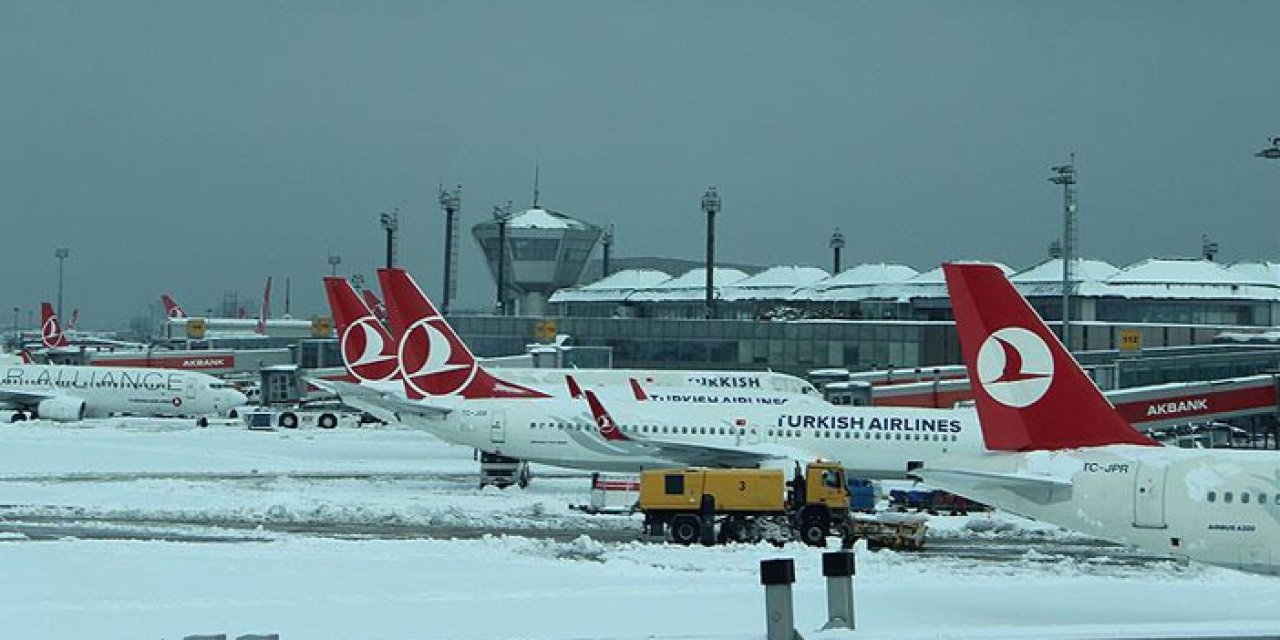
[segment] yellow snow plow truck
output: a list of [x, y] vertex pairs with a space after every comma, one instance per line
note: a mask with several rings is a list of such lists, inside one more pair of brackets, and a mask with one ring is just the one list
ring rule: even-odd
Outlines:
[[700, 468], [653, 470], [641, 473], [639, 508], [645, 515], [645, 532], [651, 536], [660, 536], [678, 544], [770, 541], [780, 543], [797, 538], [811, 546], [825, 546], [828, 535], [838, 535], [851, 544], [849, 500], [844, 471], [837, 463], [813, 462], [804, 470], [797, 464], [793, 478], [788, 482], [781, 469], [720, 469]]

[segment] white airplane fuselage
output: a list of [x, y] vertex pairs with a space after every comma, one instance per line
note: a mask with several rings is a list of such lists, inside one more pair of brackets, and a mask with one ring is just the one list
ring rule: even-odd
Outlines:
[[[642, 442], [647, 439], [724, 449], [737, 449], [776, 454], [779, 459], [811, 460], [818, 458], [840, 461], [854, 476], [874, 478], [904, 478], [910, 462], [942, 463], [955, 454], [972, 455], [983, 450], [975, 413], [970, 407], [947, 410], [891, 407], [837, 407], [821, 401], [804, 400], [779, 406], [749, 404], [703, 405], [644, 402], [611, 407], [623, 433]], [[635, 443], [604, 440], [583, 402], [560, 397], [542, 399], [482, 399], [461, 401], [453, 412], [439, 416], [401, 416], [407, 424], [424, 428], [442, 439], [492, 453], [562, 467], [604, 471], [634, 472], [649, 468], [666, 468], [678, 465]]]
[[0, 368], [0, 405], [12, 409], [35, 409], [44, 417], [61, 420], [71, 420], [82, 417], [103, 417], [113, 414], [160, 416], [192, 416], [222, 414], [245, 403], [245, 396], [223, 381], [203, 373], [162, 369], [88, 366], [28, 365], [15, 364]]
[[952, 463], [952, 468], [1031, 478], [1054, 478], [1069, 481], [1044, 491], [1028, 484], [950, 476], [946, 471], [937, 477], [922, 473], [926, 481], [983, 502], [999, 505], [1003, 509], [1098, 537], [1160, 553], [1256, 573], [1280, 574], [1280, 459], [1274, 451], [1232, 451], [1113, 445], [1076, 450], [986, 454], [968, 463]]

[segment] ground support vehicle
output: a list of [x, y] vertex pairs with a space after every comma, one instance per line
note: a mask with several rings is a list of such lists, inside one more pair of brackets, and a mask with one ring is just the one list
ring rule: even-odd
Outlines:
[[889, 506], [891, 510], [901, 512], [911, 511], [925, 512], [931, 515], [945, 514], [950, 515], [966, 515], [971, 511], [984, 511], [989, 509], [986, 505], [973, 501], [961, 496], [940, 490], [890, 490]]
[[645, 532], [679, 544], [771, 541], [777, 543], [798, 539], [811, 546], [825, 546], [828, 535], [839, 535], [848, 540], [850, 534], [849, 497], [843, 470], [837, 463], [814, 462], [803, 473], [797, 464], [793, 480], [787, 482], [781, 469], [711, 469], [703, 468], [652, 470], [641, 473], [639, 507], [645, 513]]
[[257, 407], [240, 414], [247, 428], [257, 430], [269, 430], [277, 428], [294, 429], [301, 427], [316, 427], [324, 429], [332, 429], [340, 426], [347, 427], [360, 426], [363, 422], [361, 414], [330, 408], [268, 407]]
[[923, 549], [928, 517], [919, 514], [884, 513], [875, 516], [859, 514], [853, 516], [850, 527], [851, 534], [848, 542], [850, 546], [859, 539], [867, 540], [867, 550], [889, 549], [903, 551], [913, 551]]
[[505, 488], [514, 485], [524, 488], [528, 487], [531, 477], [529, 465], [526, 461], [490, 453], [478, 450], [478, 457], [480, 464], [480, 471], [479, 488], [491, 485], [501, 488]]
[[640, 478], [633, 474], [611, 474], [593, 473], [589, 504], [582, 505], [570, 505], [571, 508], [590, 514], [632, 514], [637, 510], [640, 488]]

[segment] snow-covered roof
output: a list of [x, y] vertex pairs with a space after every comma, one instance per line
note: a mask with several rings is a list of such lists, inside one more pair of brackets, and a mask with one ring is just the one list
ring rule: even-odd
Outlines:
[[905, 281], [918, 275], [918, 271], [906, 265], [885, 263], [858, 265], [797, 291], [791, 296], [791, 300], [859, 300], [875, 286]]
[[1228, 269], [1238, 274], [1244, 279], [1255, 282], [1263, 282], [1276, 286], [1280, 286], [1280, 263], [1265, 261], [1239, 261], [1229, 265]]
[[1214, 299], [1233, 298], [1280, 300], [1280, 284], [1254, 271], [1249, 274], [1249, 269], [1233, 270], [1219, 263], [1201, 259], [1165, 259], [1154, 258], [1141, 261], [1123, 269], [1106, 280], [1098, 295], [1134, 298]]
[[[706, 268], [693, 269], [678, 277], [636, 291], [628, 299], [632, 301], [648, 302], [659, 301], [681, 301], [702, 299], [705, 293]], [[716, 268], [713, 273], [713, 284], [718, 296], [723, 289], [746, 278], [746, 273], [736, 269]]]
[[555, 292], [548, 300], [552, 303], [579, 302], [622, 302], [635, 291], [656, 286], [671, 279], [670, 275], [662, 271], [650, 269], [632, 269], [620, 271], [598, 281], [577, 287], [561, 289]]
[[508, 228], [561, 229], [592, 229], [591, 225], [560, 212], [540, 207], [534, 207], [513, 215], [507, 221]]
[[[1059, 258], [1053, 258], [1044, 261], [1012, 276], [1010, 280], [1023, 295], [1030, 296], [1061, 295], [1063, 260]], [[1095, 296], [1103, 295], [1104, 281], [1118, 273], [1120, 269], [1106, 262], [1082, 258], [1074, 258], [1072, 262], [1073, 266], [1072, 280], [1075, 284], [1074, 291], [1077, 295]]]
[[728, 301], [741, 300], [778, 300], [788, 298], [797, 288], [813, 284], [830, 277], [825, 270], [813, 267], [791, 266], [777, 266], [748, 277], [724, 288], [721, 292], [720, 299]]

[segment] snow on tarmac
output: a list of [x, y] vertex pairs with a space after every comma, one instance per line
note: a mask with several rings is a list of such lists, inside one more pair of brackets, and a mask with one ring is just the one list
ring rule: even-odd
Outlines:
[[[1198, 565], [1116, 563], [1060, 557], [1032, 549], [1007, 561], [978, 561], [957, 557], [857, 551], [858, 632], [817, 632], [827, 617], [819, 549], [762, 545], [704, 548], [578, 538], [565, 541], [500, 535], [469, 539], [341, 539], [277, 531], [259, 541], [206, 543], [141, 540], [42, 539], [11, 532], [0, 536], [0, 636], [18, 638], [178, 638], [197, 633], [279, 633], [283, 639], [368, 638], [763, 638], [763, 591], [757, 580], [760, 559], [795, 557], [797, 628], [808, 638], [1087, 638], [1277, 634], [1280, 628], [1280, 580]], [[279, 517], [374, 525], [386, 517], [405, 522], [496, 522], [502, 526], [639, 528], [635, 517], [590, 518], [568, 510], [567, 503], [587, 500], [585, 477], [538, 477], [528, 491], [479, 490], [465, 474], [475, 469], [470, 453], [412, 431], [381, 428], [331, 431], [255, 432], [229, 427], [194, 428], [175, 422], [118, 419], [68, 427], [41, 423], [0, 428], [0, 522], [41, 517], [67, 521], [100, 516], [124, 520], [180, 516], [183, 521]], [[978, 535], [960, 517], [940, 520], [945, 536], [987, 537], [1040, 531], [1053, 541], [1074, 537], [1008, 516], [983, 517], [999, 523]]]

